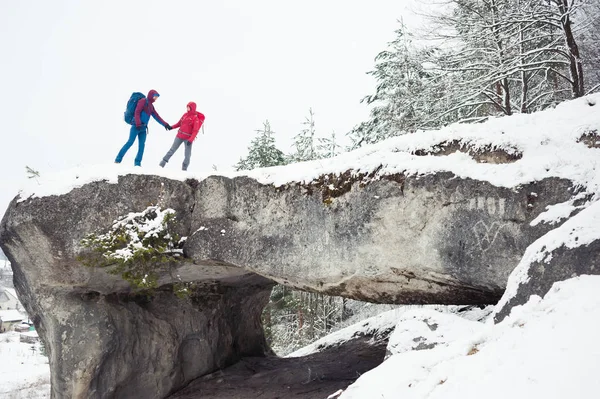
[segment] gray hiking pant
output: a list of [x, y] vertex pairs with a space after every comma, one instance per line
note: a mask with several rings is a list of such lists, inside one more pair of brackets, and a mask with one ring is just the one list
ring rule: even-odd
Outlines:
[[163, 168], [172, 156], [178, 149], [183, 142], [185, 145], [185, 149], [184, 160], [182, 166], [182, 170], [186, 171], [189, 165], [191, 156], [192, 148], [192, 144], [187, 140], [182, 139], [177, 137], [175, 137], [174, 141], [170, 149], [163, 158], [163, 159], [160, 163], [161, 168], [162, 166]]

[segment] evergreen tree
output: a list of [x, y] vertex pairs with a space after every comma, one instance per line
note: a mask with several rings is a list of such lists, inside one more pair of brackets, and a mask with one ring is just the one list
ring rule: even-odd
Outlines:
[[294, 137], [294, 141], [293, 145], [294, 151], [290, 157], [292, 162], [297, 162], [313, 160], [319, 158], [317, 151], [317, 147], [315, 135], [315, 127], [314, 114], [311, 107], [309, 110], [309, 115], [302, 124], [304, 126], [300, 133]]
[[283, 165], [286, 163], [284, 153], [278, 149], [275, 145], [274, 133], [271, 129], [269, 121], [263, 122], [263, 130], [256, 130], [257, 135], [251, 142], [250, 146], [248, 148], [248, 154], [245, 158], [241, 158], [239, 162], [235, 165], [236, 171], [245, 170], [249, 170], [257, 168], [264, 167]]
[[440, 97], [440, 91], [435, 89], [432, 84], [436, 78], [435, 71], [426, 67], [426, 60], [431, 57], [432, 48], [418, 48], [413, 45], [413, 37], [401, 20], [400, 26], [395, 32], [396, 38], [388, 44], [388, 49], [379, 53], [375, 59], [375, 70], [368, 72], [378, 81], [375, 94], [367, 96], [360, 101], [372, 106], [369, 119], [355, 127], [348, 135], [352, 141], [351, 149], [380, 141], [386, 138], [413, 131], [424, 126], [426, 122], [434, 112], [435, 99]]
[[334, 157], [338, 155], [342, 152], [341, 146], [337, 144], [335, 132], [332, 132], [331, 136], [323, 138], [318, 138], [318, 142], [317, 146], [318, 156], [320, 158], [330, 158]]

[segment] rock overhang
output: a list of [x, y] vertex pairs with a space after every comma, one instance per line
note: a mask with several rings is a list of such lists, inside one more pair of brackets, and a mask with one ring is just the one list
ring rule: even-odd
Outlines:
[[[265, 185], [246, 177], [230, 178], [214, 176], [189, 184], [154, 176], [135, 175], [122, 177], [117, 185], [105, 182], [96, 182], [74, 190], [74, 198], [83, 195], [80, 203], [66, 200], [69, 196], [45, 197], [15, 203], [21, 210], [32, 209], [28, 218], [39, 221], [27, 234], [46, 250], [41, 256], [63, 256], [62, 268], [77, 270], [77, 254], [81, 251], [80, 240], [92, 230], [101, 230], [120, 216], [152, 203], [170, 204], [180, 221], [179, 232], [187, 237], [183, 252], [188, 260], [177, 266], [186, 281], [233, 277], [253, 273], [300, 289], [352, 297], [376, 302], [461, 303], [479, 302], [490, 293], [489, 301], [501, 294], [505, 280], [524, 248], [525, 242], [515, 245], [514, 238], [522, 234], [521, 229], [533, 232], [545, 230], [543, 226], [526, 226], [549, 204], [567, 201], [573, 194], [570, 182], [562, 179], [547, 179], [515, 190], [496, 187], [488, 183], [459, 178], [448, 173], [418, 176], [398, 174], [380, 176], [376, 172], [369, 174], [345, 173], [337, 176], [327, 175], [311, 184]], [[66, 279], [73, 285], [98, 290], [93, 284], [105, 284], [109, 278], [92, 269], [69, 274], [68, 280], [58, 269], [43, 279], [48, 283], [58, 277], [60, 286]], [[443, 300], [418, 298], [418, 292], [426, 293], [427, 289], [438, 290]], [[489, 257], [488, 250], [500, 240], [510, 246]], [[137, 187], [146, 190], [136, 204], [127, 202]], [[453, 298], [451, 293], [461, 285], [469, 294]], [[112, 206], [101, 205], [103, 195], [111, 198]], [[446, 272], [448, 267], [455, 267], [461, 278]], [[494, 259], [505, 263], [499, 272]], [[45, 211], [46, 203], [52, 203], [53, 212]], [[69, 231], [69, 239], [59, 239], [65, 231]], [[366, 281], [375, 281], [379, 288], [371, 287]], [[404, 287], [395, 293], [389, 286]], [[57, 234], [46, 234], [53, 228], [57, 228]], [[473, 262], [482, 262], [486, 267], [477, 267]]]
[[[359, 179], [346, 175], [350, 180], [339, 180], [343, 192], [337, 193], [328, 185], [308, 187], [302, 184], [274, 187], [246, 177], [228, 178], [215, 176], [190, 184], [156, 176], [130, 175], [119, 178], [118, 183], [96, 182], [77, 188], [67, 194], [12, 202], [0, 226], [0, 240], [15, 269], [15, 285], [51, 354], [52, 384], [55, 396], [77, 396], [75, 389], [86, 397], [124, 396], [145, 391], [150, 378], [163, 397], [196, 378], [232, 364], [244, 356], [264, 356], [270, 354], [259, 319], [274, 281], [299, 289], [383, 303], [495, 303], [501, 294], [508, 275], [531, 240], [543, 233], [548, 227], [528, 225], [549, 204], [563, 202], [572, 196], [570, 181], [550, 178], [515, 191], [447, 174]], [[159, 288], [151, 299], [136, 296], [122, 280], [101, 270], [84, 267], [77, 261], [83, 238], [92, 231], [105, 231], [121, 216], [146, 209], [149, 204], [173, 209], [181, 222], [179, 233], [188, 238], [183, 247], [184, 260], [173, 270], [183, 281], [196, 283], [192, 297], [180, 300], [169, 290], [173, 272], [160, 274]], [[139, 346], [141, 342], [162, 342], [164, 349], [156, 353]], [[132, 362], [152, 365], [152, 376], [145, 368], [137, 370], [127, 365]], [[141, 348], [125, 358], [117, 355], [131, 347]], [[536, 203], [529, 202], [527, 192], [537, 191]], [[118, 369], [122, 370], [120, 377], [112, 378]], [[83, 369], [97, 371], [81, 375]]]

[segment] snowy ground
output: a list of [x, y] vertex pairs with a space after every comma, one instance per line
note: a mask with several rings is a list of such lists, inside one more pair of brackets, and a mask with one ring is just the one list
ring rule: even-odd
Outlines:
[[469, 307], [461, 306], [427, 305], [409, 305], [398, 307], [394, 309], [382, 312], [372, 317], [367, 318], [330, 334], [312, 343], [289, 354], [285, 357], [297, 357], [306, 356], [323, 350], [327, 348], [339, 345], [351, 340], [358, 335], [373, 336], [377, 336], [379, 332], [394, 329], [400, 320], [402, 320], [407, 316], [412, 317], [412, 315], [428, 315], [432, 312], [442, 315], [453, 315], [458, 319], [462, 320], [475, 321], [485, 319], [491, 314], [492, 310], [488, 307], [481, 309], [475, 308], [465, 312], [461, 312], [461, 310]]
[[[39, 344], [34, 345], [19, 342], [19, 333], [13, 332], [7, 332], [0, 335], [0, 398], [5, 399], [31, 399], [50, 398], [50, 371], [48, 362], [48, 358], [40, 354]], [[32, 352], [32, 345], [36, 349]]]
[[509, 317], [497, 325], [489, 324], [475, 334], [463, 336], [449, 345], [437, 347], [433, 349], [401, 353], [388, 358], [382, 365], [363, 375], [341, 395], [341, 399], [368, 398], [388, 399], [393, 398], [411, 399], [416, 398], [472, 399], [515, 398], [597, 398], [600, 391], [600, 380], [597, 376], [600, 363], [600, 343], [598, 336], [600, 325], [600, 276], [582, 276], [554, 284], [553, 288], [543, 299], [533, 296], [527, 304], [515, 308]]

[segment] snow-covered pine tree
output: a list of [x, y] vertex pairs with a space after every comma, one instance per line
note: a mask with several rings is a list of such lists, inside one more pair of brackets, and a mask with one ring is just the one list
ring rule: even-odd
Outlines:
[[338, 144], [336, 140], [336, 136], [335, 132], [331, 132], [333, 133], [328, 137], [318, 138], [317, 151], [319, 158], [330, 158], [334, 157], [338, 155], [342, 152], [342, 147]]
[[388, 48], [377, 55], [375, 59], [376, 64], [374, 70], [367, 73], [374, 77], [377, 82], [376, 93], [365, 97], [360, 101], [372, 106], [369, 119], [355, 127], [348, 135], [352, 141], [351, 150], [366, 144], [371, 144], [390, 137], [410, 132], [422, 127], [434, 112], [432, 108], [440, 96], [439, 87], [431, 85], [435, 78], [435, 71], [427, 67], [427, 60], [432, 50], [428, 48], [418, 48], [413, 45], [413, 37], [401, 20], [400, 26], [395, 32], [395, 39], [388, 43]]
[[283, 165], [286, 163], [284, 153], [276, 147], [275, 142], [274, 133], [271, 129], [269, 121], [263, 122], [263, 129], [256, 130], [257, 135], [251, 142], [250, 146], [248, 148], [248, 154], [245, 158], [241, 158], [239, 162], [235, 166], [236, 170], [250, 170], [255, 168], [264, 167]]
[[305, 121], [302, 123], [303, 127], [300, 133], [294, 137], [294, 142], [292, 145], [293, 151], [289, 158], [293, 162], [299, 162], [312, 160], [320, 158], [317, 149], [314, 115], [312, 108], [309, 108], [309, 115], [305, 117]]

